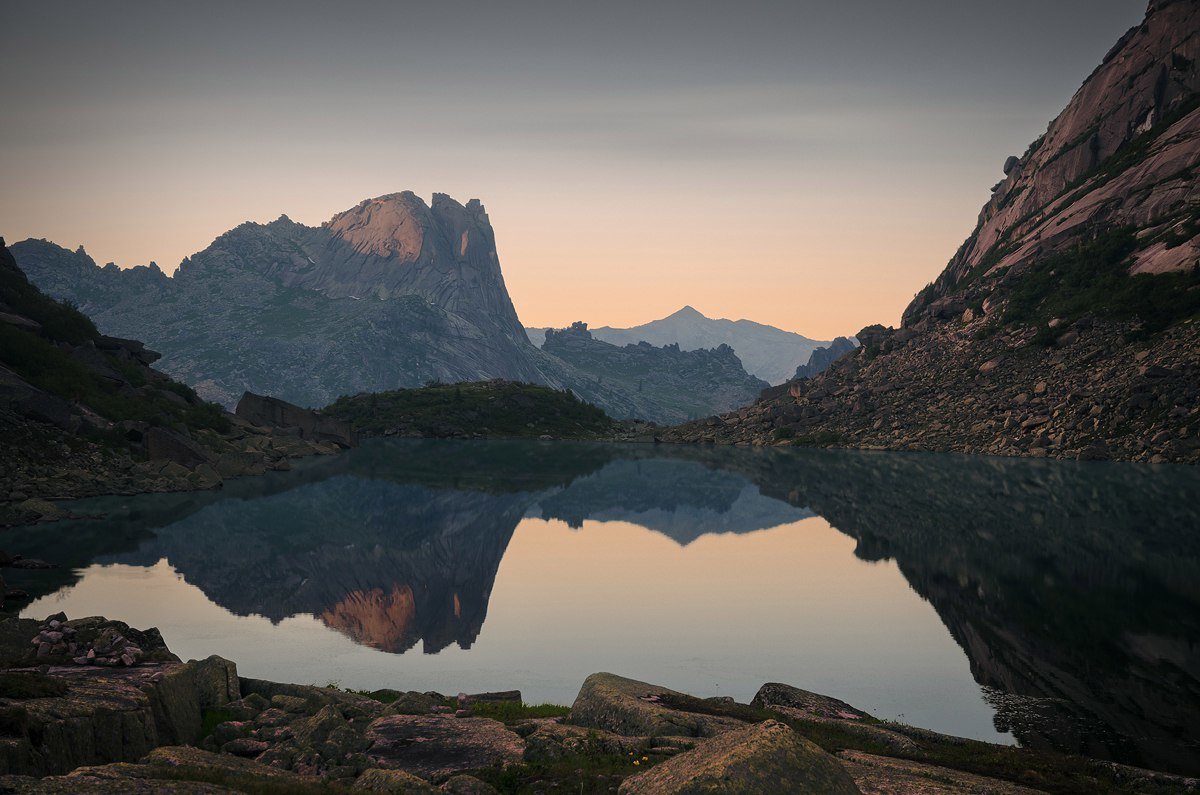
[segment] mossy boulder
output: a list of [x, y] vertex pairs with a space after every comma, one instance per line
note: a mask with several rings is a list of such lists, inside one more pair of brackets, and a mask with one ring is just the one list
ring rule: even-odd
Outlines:
[[604, 730], [627, 736], [655, 736], [666, 735], [696, 737], [709, 737], [744, 726], [744, 722], [728, 717], [686, 711], [670, 707], [664, 703], [664, 698], [676, 697], [684, 700], [686, 695], [664, 687], [622, 677], [609, 673], [595, 673], [586, 679], [571, 709], [567, 722], [574, 725]]
[[646, 738], [625, 736], [602, 730], [539, 720], [539, 727], [526, 737], [525, 760], [533, 762], [557, 761], [574, 757], [601, 754], [624, 754], [639, 750], [649, 743]]
[[777, 792], [820, 795], [855, 795], [860, 792], [851, 777], [835, 758], [782, 723], [769, 721], [726, 732], [623, 782], [619, 791], [623, 795], [699, 795], [703, 793], [723, 793], [727, 794]]

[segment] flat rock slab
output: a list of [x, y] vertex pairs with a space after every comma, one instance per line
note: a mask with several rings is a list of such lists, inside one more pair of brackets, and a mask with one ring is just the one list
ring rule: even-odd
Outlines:
[[753, 706], [767, 707], [786, 707], [802, 711], [816, 718], [847, 720], [858, 720], [871, 717], [869, 714], [856, 708], [841, 700], [808, 691], [781, 683], [767, 683], [760, 688], [751, 702]]
[[[65, 775], [36, 779], [17, 777], [4, 777], [0, 784], [9, 788], [5, 790], [32, 795], [56, 795], [60, 793], [96, 792], [129, 793], [184, 793], [193, 794], [257, 792], [262, 791], [279, 792], [313, 786], [313, 780], [251, 761], [223, 754], [210, 753], [194, 747], [168, 746], [152, 750], [141, 763], [120, 762], [97, 766], [81, 767]], [[210, 783], [213, 779], [223, 781], [221, 785]]]
[[378, 767], [401, 769], [428, 779], [437, 779], [460, 772], [520, 762], [525, 750], [525, 741], [498, 721], [485, 718], [460, 718], [443, 715], [388, 715], [372, 722], [365, 733], [371, 744], [366, 753]]
[[763, 793], [770, 792], [831, 795], [855, 795], [860, 791], [846, 770], [835, 758], [782, 723], [769, 720], [762, 723], [727, 732], [701, 743], [694, 749], [674, 757], [641, 774], [623, 781], [619, 791], [621, 795], [698, 795], [702, 793]]
[[726, 731], [746, 726], [744, 722], [732, 718], [690, 712], [673, 708], [663, 701], [674, 697], [686, 698], [685, 694], [663, 687], [606, 673], [596, 673], [586, 679], [571, 709], [568, 722], [575, 725], [604, 730], [627, 736], [663, 736], [711, 737]]
[[847, 750], [840, 753], [839, 757], [861, 792], [867, 795], [1036, 795], [1041, 791], [996, 779], [979, 776], [939, 766]]

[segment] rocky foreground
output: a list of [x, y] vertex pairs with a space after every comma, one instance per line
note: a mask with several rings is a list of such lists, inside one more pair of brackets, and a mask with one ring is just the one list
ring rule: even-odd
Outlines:
[[384, 689], [369, 693], [239, 678], [234, 663], [215, 656], [185, 663], [170, 653], [157, 630], [140, 631], [104, 618], [69, 620], [60, 614], [43, 621], [9, 618], [0, 623], [0, 791], [23, 793], [109, 792], [337, 792], [362, 790], [411, 793], [580, 792], [657, 793], [725, 792], [878, 793], [1195, 792], [1198, 781], [1086, 759], [965, 740], [879, 720], [840, 701], [781, 684], [765, 684], [749, 705], [726, 698], [699, 699], [664, 687], [601, 672], [587, 678], [571, 708], [523, 705], [518, 691], [455, 696]]

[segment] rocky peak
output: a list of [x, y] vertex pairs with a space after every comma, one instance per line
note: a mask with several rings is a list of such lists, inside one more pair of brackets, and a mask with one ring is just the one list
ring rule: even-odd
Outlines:
[[420, 257], [426, 232], [431, 225], [430, 208], [410, 190], [365, 200], [353, 208], [335, 215], [323, 225], [335, 236], [347, 242], [358, 253], [398, 259], [403, 262], [412, 262]]
[[686, 305], [669, 316], [668, 319], [706, 319], [703, 314], [690, 305]]
[[546, 329], [546, 336], [547, 343], [555, 343], [566, 342], [570, 340], [593, 340], [593, 335], [588, 329], [588, 323], [581, 321], [575, 321], [568, 327], [561, 329]]

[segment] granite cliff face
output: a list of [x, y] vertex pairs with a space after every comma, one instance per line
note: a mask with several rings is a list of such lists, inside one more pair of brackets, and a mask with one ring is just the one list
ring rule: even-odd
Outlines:
[[768, 394], [759, 405], [670, 434], [680, 440], [742, 441], [957, 451], [989, 454], [1200, 462], [1200, 185], [1200, 6], [1191, 2], [1152, 2], [1143, 21], [1116, 44], [1045, 133], [1020, 157], [1010, 157], [976, 228], [943, 271], [905, 310], [901, 330], [869, 327], [857, 335], [864, 348], [838, 361], [825, 373]]
[[323, 405], [342, 394], [418, 385], [430, 380], [456, 381], [498, 377], [545, 383], [504, 285], [489, 219], [477, 199], [463, 205], [442, 194], [435, 194], [431, 206], [409, 191], [368, 200], [315, 228], [282, 217], [268, 224], [246, 223], [217, 238], [209, 247], [184, 261], [172, 279], [153, 266], [123, 270], [111, 265], [100, 268], [81, 250], [73, 253], [45, 241], [28, 240], [14, 246], [14, 253], [33, 281], [55, 296], [75, 301], [108, 332], [145, 338], [164, 353], [163, 369], [196, 387], [202, 395], [230, 406], [246, 391], [269, 393], [303, 405]]
[[1194, 269], [1200, 254], [1200, 193], [1193, 172], [1200, 148], [1200, 8], [1189, 2], [1152, 2], [1143, 24], [1130, 30], [1108, 54], [1059, 115], [1021, 157], [1010, 157], [1004, 165], [1005, 178], [993, 188], [993, 195], [980, 214], [977, 227], [933, 284], [920, 293], [904, 314], [905, 327], [946, 316], [947, 297], [987, 303], [986, 310], [996, 309], [1035, 263], [1119, 227], [1133, 227], [1137, 241], [1127, 265], [1129, 273], [1162, 273]]

